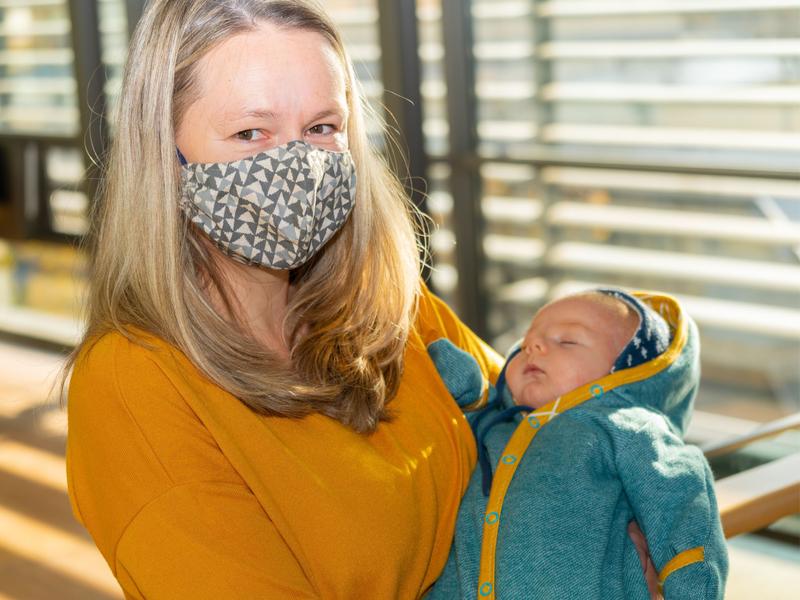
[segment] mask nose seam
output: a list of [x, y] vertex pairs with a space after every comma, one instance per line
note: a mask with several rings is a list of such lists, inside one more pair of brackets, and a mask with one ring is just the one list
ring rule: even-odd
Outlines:
[[[317, 217], [317, 203], [319, 191], [322, 185], [325, 172], [325, 156], [318, 148], [314, 148], [307, 153], [307, 158], [311, 172], [311, 176], [314, 180], [314, 184], [311, 193], [311, 210], [309, 216], [311, 222], [309, 224], [309, 230], [313, 230], [313, 224]], [[308, 237], [307, 244], [311, 245], [313, 236]]]

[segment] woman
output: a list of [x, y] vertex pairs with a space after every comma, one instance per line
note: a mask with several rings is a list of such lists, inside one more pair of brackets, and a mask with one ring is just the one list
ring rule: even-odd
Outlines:
[[[148, 5], [131, 43], [119, 108], [119, 119], [98, 214], [88, 333], [76, 354], [69, 396], [68, 478], [72, 508], [91, 534], [129, 598], [416, 598], [432, 584], [446, 561], [459, 501], [475, 462], [475, 448], [469, 429], [425, 353], [426, 343], [444, 336], [477, 357], [487, 378], [495, 377], [500, 359], [421, 286], [412, 214], [399, 185], [367, 144], [358, 90], [339, 35], [317, 5], [302, 1], [226, 0], [155, 0]], [[302, 186], [325, 160], [328, 177], [317, 190]], [[339, 211], [316, 221], [308, 214], [318, 202]]]
[[432, 585], [447, 559], [458, 506], [477, 456], [469, 427], [441, 381], [424, 348], [443, 336], [476, 357], [485, 379], [495, 380], [502, 360], [422, 286], [412, 210], [395, 179], [366, 142], [360, 94], [338, 32], [318, 5], [308, 0], [152, 0], [132, 39], [118, 111], [119, 120], [95, 220], [95, 251], [86, 337], [74, 355], [69, 397], [68, 482], [74, 513], [86, 525], [128, 598], [418, 598]]

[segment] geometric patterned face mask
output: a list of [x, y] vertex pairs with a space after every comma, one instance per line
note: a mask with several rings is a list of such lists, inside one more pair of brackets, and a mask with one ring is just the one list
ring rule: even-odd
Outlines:
[[182, 168], [182, 190], [181, 207], [191, 222], [198, 226], [226, 254], [244, 263], [276, 269], [293, 269], [307, 262], [342, 227], [354, 206], [356, 186], [355, 170], [350, 152], [335, 152], [317, 148], [303, 141], [293, 141], [248, 158], [226, 163], [185, 163]]

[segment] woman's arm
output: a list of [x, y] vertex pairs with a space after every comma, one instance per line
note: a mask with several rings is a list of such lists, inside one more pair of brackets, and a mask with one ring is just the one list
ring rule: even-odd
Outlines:
[[309, 599], [318, 597], [307, 580], [298, 562], [286, 546], [282, 538], [251, 493], [244, 485], [212, 482], [198, 482], [173, 487], [143, 508], [124, 530], [115, 551], [115, 574], [122, 587], [133, 597], [149, 599], [202, 598], [290, 598]]

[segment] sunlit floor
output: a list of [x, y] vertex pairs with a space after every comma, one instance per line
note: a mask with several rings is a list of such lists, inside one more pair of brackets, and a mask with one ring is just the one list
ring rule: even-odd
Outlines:
[[34, 350], [0, 342], [0, 599], [106, 600], [123, 597], [109, 569], [86, 532], [73, 518], [66, 492], [66, 482], [63, 456], [66, 426], [65, 414], [53, 403], [44, 403], [62, 357], [54, 353]]
[[[44, 402], [62, 357], [55, 353], [23, 347], [0, 339], [0, 600], [86, 600], [123, 598], [107, 566], [84, 530], [73, 520], [67, 497], [63, 455], [66, 426], [64, 414], [54, 402]], [[731, 571], [726, 598], [733, 600], [749, 600], [753, 598], [795, 599], [800, 588], [800, 549], [754, 536], [742, 536], [730, 542]]]

